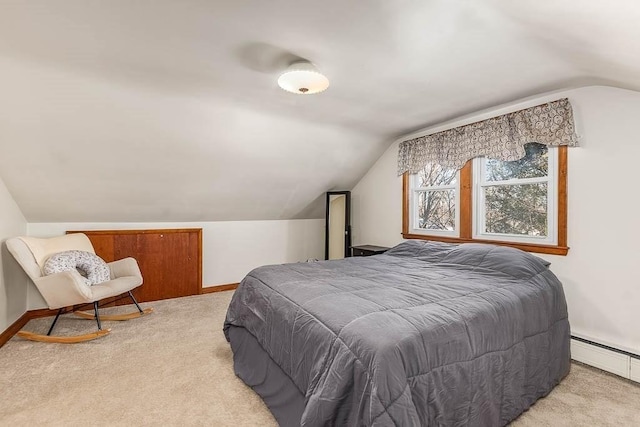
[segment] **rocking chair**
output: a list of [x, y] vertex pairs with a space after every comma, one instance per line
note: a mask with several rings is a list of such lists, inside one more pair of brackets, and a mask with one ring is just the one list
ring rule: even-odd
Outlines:
[[[59, 309], [46, 335], [37, 334], [20, 330], [17, 335], [28, 340], [61, 343], [74, 343], [92, 340], [109, 334], [111, 329], [102, 330], [101, 320], [123, 321], [143, 316], [153, 312], [152, 308], [142, 309], [134, 297], [131, 291], [142, 284], [143, 280], [137, 261], [133, 258], [127, 258], [109, 263], [110, 280], [89, 287], [79, 272], [75, 270], [46, 275], [42, 275], [42, 269], [47, 259], [53, 254], [71, 250], [85, 251], [95, 254], [95, 250], [87, 236], [81, 233], [76, 233], [45, 239], [30, 237], [17, 237], [6, 240], [7, 248], [34, 283], [50, 309]], [[65, 337], [51, 335], [60, 315], [66, 312], [64, 308], [81, 304], [93, 304], [94, 314], [73, 310], [74, 314], [81, 318], [97, 320], [98, 331], [82, 335]], [[99, 315], [99, 300], [127, 293], [137, 308], [137, 312], [118, 315]]]

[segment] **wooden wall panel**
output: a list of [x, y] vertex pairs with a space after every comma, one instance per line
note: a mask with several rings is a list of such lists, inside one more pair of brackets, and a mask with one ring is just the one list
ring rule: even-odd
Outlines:
[[[111, 230], [89, 231], [68, 231], [85, 233], [91, 241], [97, 254], [108, 262], [128, 257], [133, 257], [138, 261], [144, 280], [143, 285], [133, 291], [134, 295], [139, 302], [143, 302], [199, 294], [202, 289], [202, 229], [164, 229], [162, 230]], [[120, 303], [130, 303], [126, 299]]]
[[105, 235], [97, 234], [90, 237], [90, 239], [96, 253], [107, 262], [111, 262], [117, 259], [115, 256], [114, 247], [114, 235]]

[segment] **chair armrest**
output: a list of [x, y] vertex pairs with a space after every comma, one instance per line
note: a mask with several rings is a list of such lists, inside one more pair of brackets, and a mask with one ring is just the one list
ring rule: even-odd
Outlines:
[[92, 302], [92, 293], [89, 286], [85, 285], [84, 278], [76, 271], [66, 271], [36, 278], [34, 283], [46, 302], [50, 310], [82, 303]]
[[142, 275], [137, 262], [134, 258], [130, 257], [116, 261], [106, 264], [110, 267], [111, 279], [115, 279], [121, 277], [132, 276], [140, 278], [142, 284]]

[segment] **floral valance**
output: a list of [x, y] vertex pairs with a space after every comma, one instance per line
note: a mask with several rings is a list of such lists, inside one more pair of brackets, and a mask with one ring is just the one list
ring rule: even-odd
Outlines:
[[568, 100], [566, 98], [555, 101], [463, 126], [405, 141], [400, 144], [398, 158], [398, 176], [407, 171], [411, 173], [418, 173], [426, 164], [434, 162], [443, 166], [461, 169], [469, 159], [482, 156], [505, 161], [515, 161], [525, 156], [524, 144], [535, 142], [551, 146], [567, 145], [572, 146], [578, 145], [578, 139], [574, 127], [572, 107]]

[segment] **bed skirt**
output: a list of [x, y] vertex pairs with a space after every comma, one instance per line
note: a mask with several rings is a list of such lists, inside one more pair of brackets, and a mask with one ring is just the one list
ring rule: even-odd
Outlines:
[[244, 328], [231, 326], [228, 332], [234, 360], [234, 370], [237, 376], [253, 389], [263, 400], [281, 427], [298, 427], [305, 407], [305, 396], [275, 362], [271, 358], [260, 345], [254, 336]]

